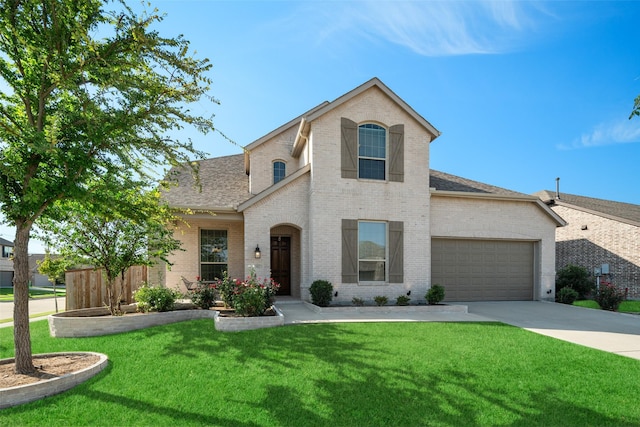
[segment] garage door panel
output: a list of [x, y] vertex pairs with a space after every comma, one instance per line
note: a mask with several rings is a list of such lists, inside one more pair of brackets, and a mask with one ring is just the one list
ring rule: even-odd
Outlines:
[[510, 241], [499, 240], [493, 241], [454, 239], [432, 239], [432, 282], [445, 287], [446, 301], [513, 300], [533, 300], [533, 270], [534, 242]]

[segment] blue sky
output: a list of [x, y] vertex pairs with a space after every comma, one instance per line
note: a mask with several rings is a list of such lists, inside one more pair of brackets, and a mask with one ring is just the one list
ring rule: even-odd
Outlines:
[[[211, 59], [212, 93], [222, 104], [202, 111], [215, 114], [216, 127], [239, 144], [244, 146], [327, 99], [331, 101], [373, 77], [379, 78], [443, 134], [431, 144], [431, 168], [525, 193], [555, 189], [555, 178], [560, 176], [560, 192], [640, 204], [640, 117], [628, 120], [636, 96], [640, 95], [640, 2], [529, 2], [441, 1], [389, 2], [381, 1], [277, 2], [156, 0], [150, 3], [167, 14], [161, 29], [169, 34], [183, 33], [199, 56]], [[242, 152], [218, 135], [202, 137], [194, 133], [196, 145], [214, 157]]]
[[[331, 101], [375, 76], [443, 133], [431, 146], [431, 168], [528, 194], [544, 189], [555, 190], [555, 179], [560, 176], [560, 192], [640, 204], [640, 117], [628, 120], [636, 96], [640, 95], [640, 2], [554, 1], [550, 2], [420, 1], [409, 2], [363, 1], [259, 1], [151, 0], [149, 4], [167, 15], [158, 29], [166, 36], [185, 35], [198, 57], [206, 57], [213, 63], [211, 93], [221, 105], [197, 104], [193, 110], [204, 115], [215, 114], [215, 126], [242, 147], [326, 100]], [[205, 135], [189, 134], [197, 147], [213, 157], [241, 153], [241, 149], [216, 134]]]

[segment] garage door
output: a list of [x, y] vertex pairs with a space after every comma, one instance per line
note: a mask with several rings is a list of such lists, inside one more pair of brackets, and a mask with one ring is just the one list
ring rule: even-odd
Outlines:
[[533, 300], [534, 272], [534, 243], [518, 241], [498, 241], [451, 239], [432, 239], [432, 283], [445, 286], [446, 301], [474, 301]]

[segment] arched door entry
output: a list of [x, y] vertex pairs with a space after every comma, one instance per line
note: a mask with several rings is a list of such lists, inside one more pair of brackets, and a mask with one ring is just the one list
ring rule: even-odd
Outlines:
[[291, 237], [287, 236], [271, 236], [270, 252], [271, 258], [271, 276], [273, 280], [280, 284], [280, 286], [277, 295], [291, 295]]

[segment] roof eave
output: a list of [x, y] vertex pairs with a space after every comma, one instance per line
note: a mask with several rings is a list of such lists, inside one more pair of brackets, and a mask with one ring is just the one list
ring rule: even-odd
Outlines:
[[448, 191], [438, 190], [431, 188], [430, 190], [431, 196], [442, 197], [471, 198], [475, 199], [494, 200], [508, 201], [525, 202], [533, 203], [551, 217], [558, 227], [566, 226], [567, 222], [563, 219], [548, 206], [538, 197], [526, 195], [519, 195], [515, 194], [511, 195], [507, 194], [485, 193], [468, 192]]

